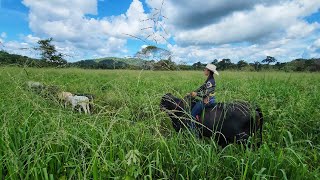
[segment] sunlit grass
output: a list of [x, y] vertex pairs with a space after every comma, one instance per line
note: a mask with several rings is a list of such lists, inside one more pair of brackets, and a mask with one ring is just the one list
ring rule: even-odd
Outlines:
[[[261, 107], [265, 117], [263, 146], [256, 150], [247, 149], [238, 145], [230, 145], [223, 149], [210, 139], [198, 140], [186, 133], [178, 134], [172, 129], [169, 118], [159, 108], [160, 98], [166, 93], [170, 92], [180, 97], [197, 88], [205, 79], [201, 72], [165, 72], [117, 70], [45, 69], [26, 69], [29, 75], [21, 68], [0, 67], [0, 177], [6, 179], [105, 179], [109, 178], [156, 179], [160, 178], [171, 179], [319, 179], [320, 137], [320, 74], [302, 73], [262, 72], [222, 72], [217, 78], [217, 101], [226, 101], [241, 99], [258, 103]], [[27, 90], [24, 85], [27, 80], [39, 81], [49, 85], [57, 85], [65, 91], [94, 94], [96, 106], [94, 114], [90, 116], [71, 111], [71, 108], [63, 109], [59, 104]]]

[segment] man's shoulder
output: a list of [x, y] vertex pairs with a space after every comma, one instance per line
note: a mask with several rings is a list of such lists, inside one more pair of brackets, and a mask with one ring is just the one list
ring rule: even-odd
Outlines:
[[215, 83], [214, 79], [211, 79], [207, 81], [206, 86], [207, 88], [211, 88], [209, 87], [215, 86]]
[[213, 79], [209, 79], [208, 82], [215, 83], [215, 80], [212, 78]]

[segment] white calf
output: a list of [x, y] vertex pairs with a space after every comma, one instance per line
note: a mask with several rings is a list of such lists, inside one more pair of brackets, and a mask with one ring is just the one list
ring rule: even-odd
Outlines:
[[64, 107], [66, 107], [68, 102], [69, 102], [68, 98], [69, 96], [73, 96], [72, 93], [68, 92], [60, 92], [58, 95], [58, 99], [62, 102], [64, 102]]
[[73, 109], [78, 105], [80, 106], [79, 111], [81, 114], [81, 107], [84, 111], [86, 115], [88, 113], [90, 114], [89, 102], [89, 98], [85, 96], [68, 96], [67, 99], [69, 103], [70, 101], [72, 105], [72, 109]]

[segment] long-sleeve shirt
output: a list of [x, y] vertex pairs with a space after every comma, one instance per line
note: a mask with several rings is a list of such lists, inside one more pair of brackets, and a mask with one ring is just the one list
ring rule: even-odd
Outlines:
[[209, 97], [209, 102], [213, 100], [214, 102], [215, 90], [215, 85], [216, 87], [215, 81], [212, 77], [211, 79], [207, 80], [207, 82], [206, 82], [195, 91], [199, 97], [205, 98]]

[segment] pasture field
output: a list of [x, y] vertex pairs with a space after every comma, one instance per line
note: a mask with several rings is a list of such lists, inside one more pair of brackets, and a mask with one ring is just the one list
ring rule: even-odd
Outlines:
[[[170, 92], [178, 97], [182, 97], [202, 84], [205, 78], [200, 71], [163, 72], [118, 70], [47, 69], [42, 69], [7, 67], [0, 67], [0, 179], [141, 179], [280, 179], [320, 179], [320, 74], [312, 73], [256, 72], [222, 72], [216, 79], [217, 83], [216, 94], [217, 101], [224, 102], [240, 99], [258, 103], [262, 108], [265, 122], [263, 131], [264, 143], [260, 148], [255, 150], [238, 145], [230, 145], [224, 148], [219, 147], [212, 139], [196, 139], [187, 132], [177, 134], [173, 129], [167, 115], [159, 109], [160, 98], [166, 93]], [[62, 90], [81, 93], [91, 93], [95, 95], [96, 108], [93, 115], [80, 114], [63, 108], [56, 102], [42, 97], [26, 89], [24, 85], [27, 80], [39, 81], [49, 85], [58, 85]]]

